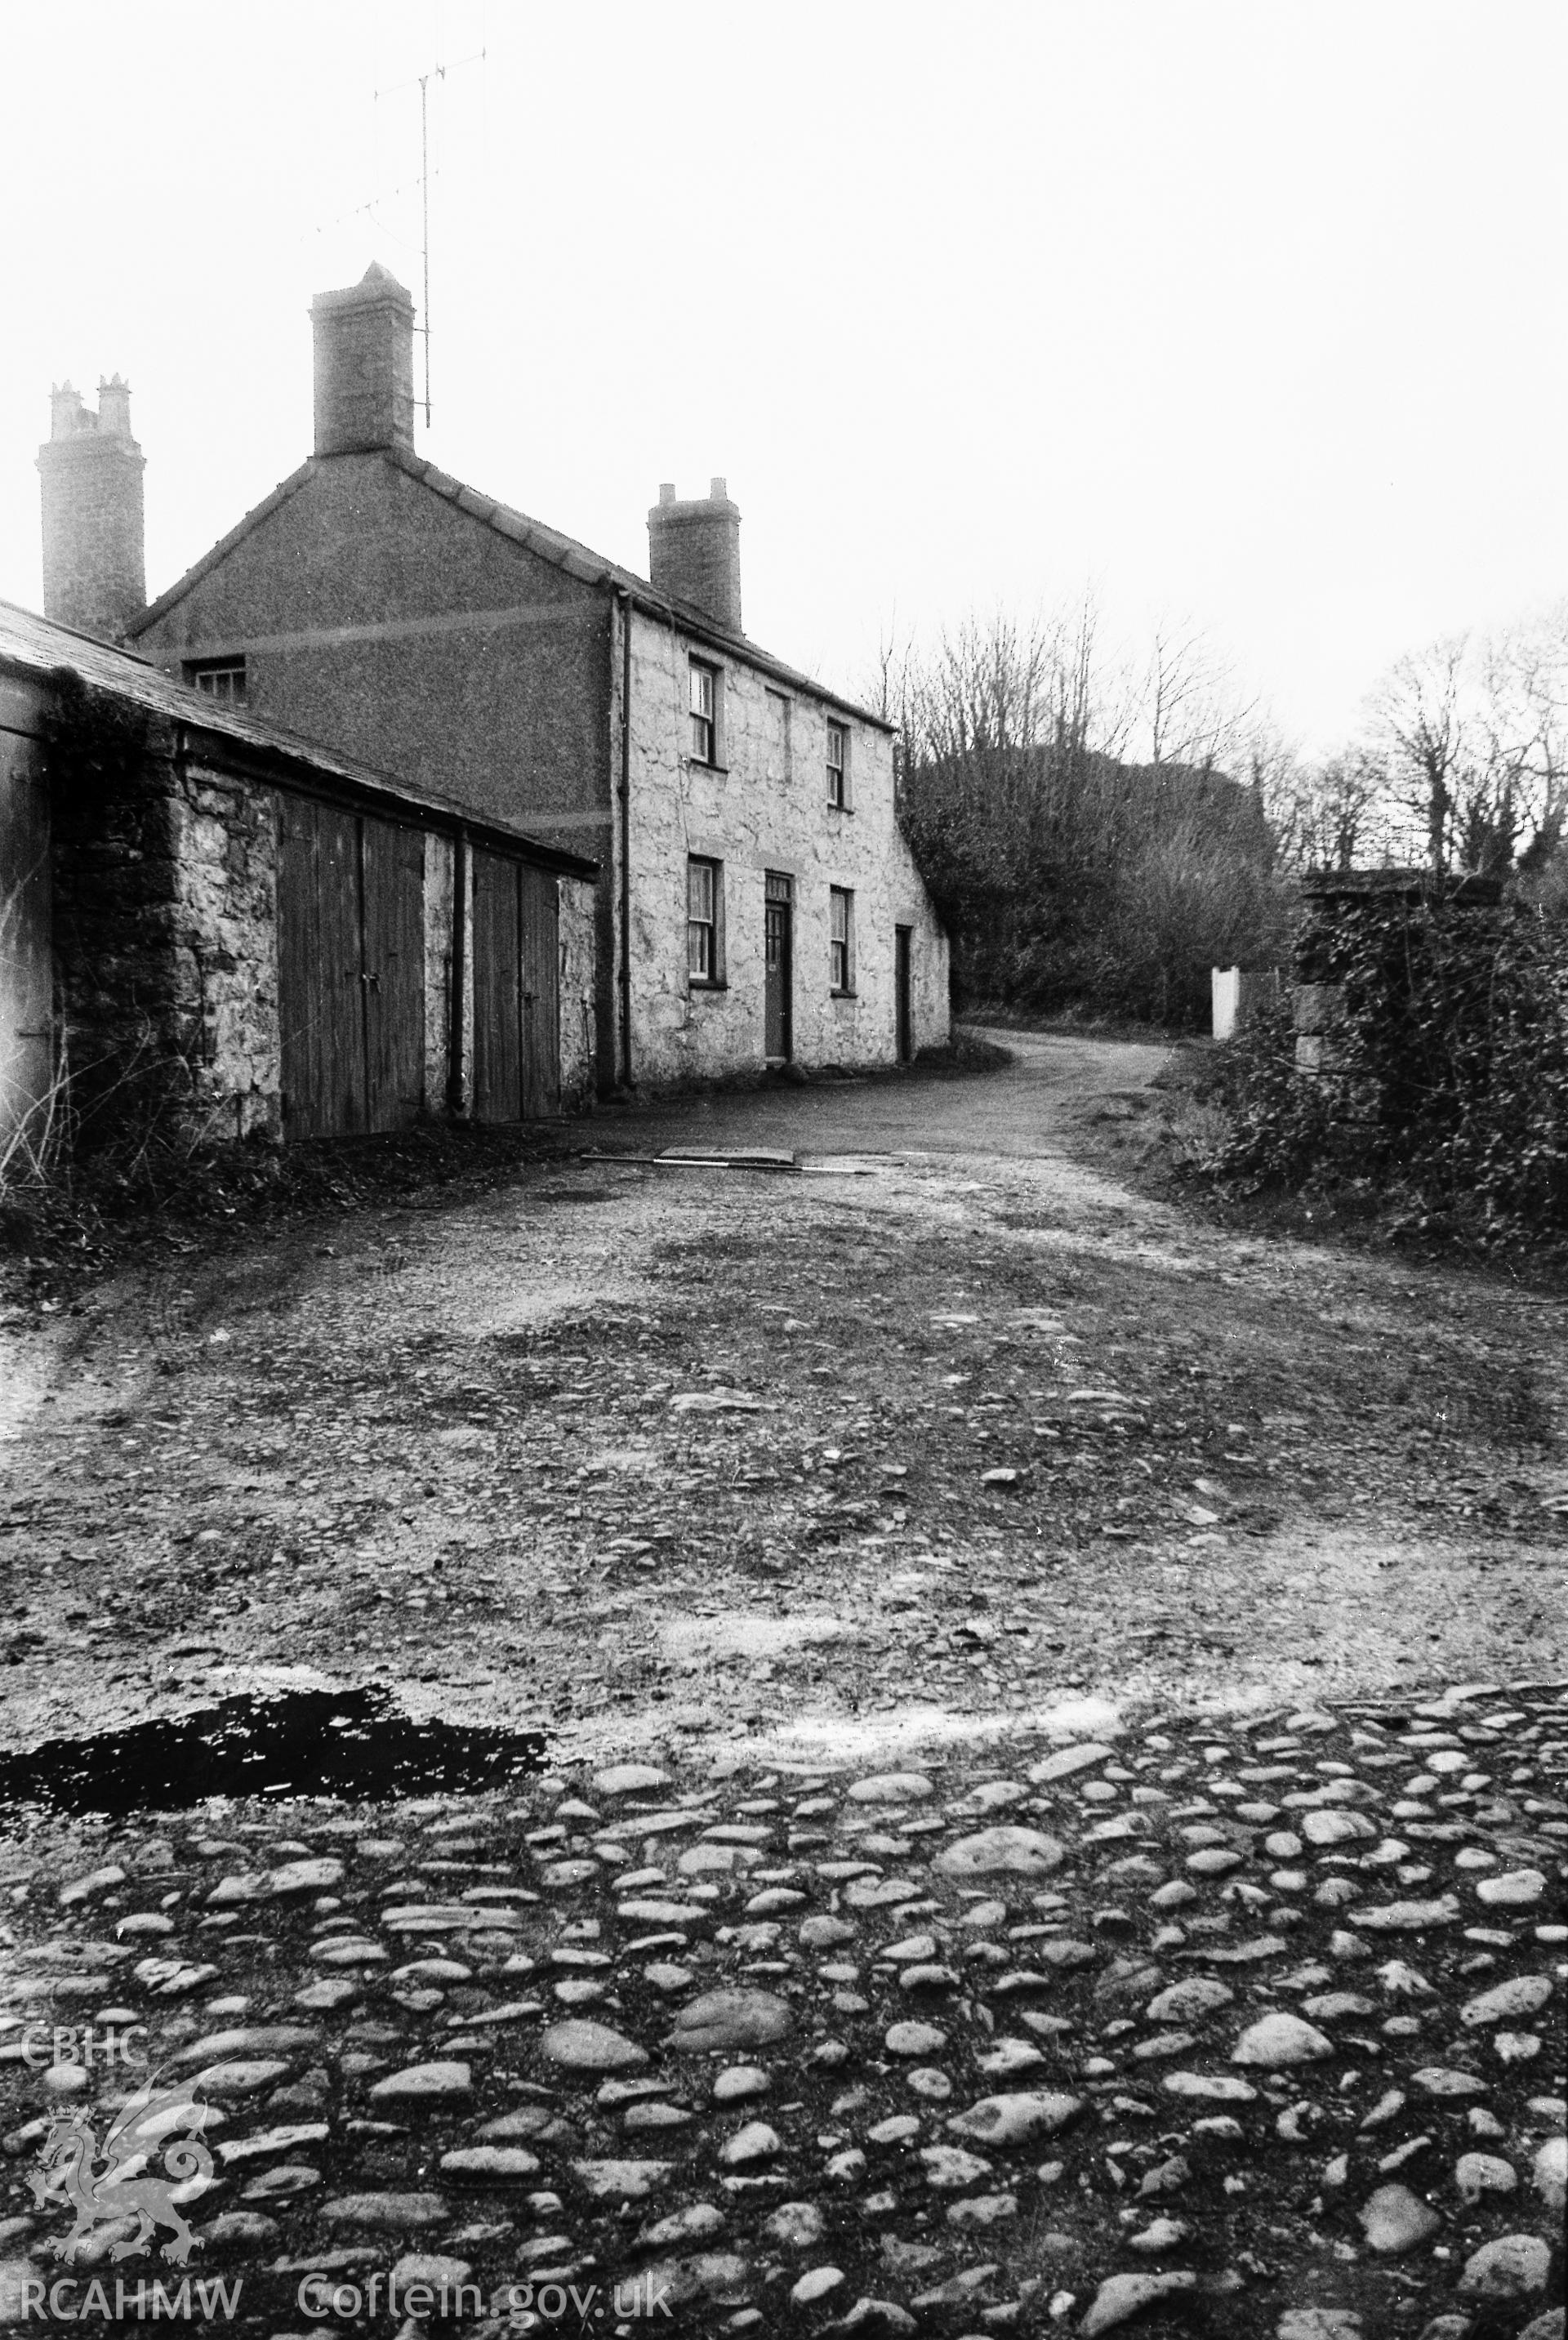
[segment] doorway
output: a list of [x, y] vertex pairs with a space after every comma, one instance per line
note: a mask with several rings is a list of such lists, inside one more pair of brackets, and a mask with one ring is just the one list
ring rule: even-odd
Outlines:
[[909, 1063], [913, 1056], [911, 977], [912, 929], [907, 926], [896, 926], [895, 932], [896, 1041], [898, 1059], [900, 1063]]
[[41, 747], [31, 737], [0, 729], [0, 1149], [15, 1139], [41, 1145], [49, 1125], [55, 1079], [54, 977], [49, 806]]
[[783, 873], [767, 872], [765, 882], [765, 1056], [771, 1061], [788, 1061], [792, 1054], [792, 878]]
[[287, 1139], [350, 1135], [406, 1127], [417, 1118], [422, 1101], [424, 1044], [424, 845], [421, 831], [319, 801], [283, 796], [279, 799], [278, 973], [284, 1129]]
[[506, 1123], [554, 1115], [560, 1106], [559, 1002], [559, 937], [556, 880], [551, 873], [498, 855], [476, 849], [472, 863], [473, 1114], [478, 1122]]

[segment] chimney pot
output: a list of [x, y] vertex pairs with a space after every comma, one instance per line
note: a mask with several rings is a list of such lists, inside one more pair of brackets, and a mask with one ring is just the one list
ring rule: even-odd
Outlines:
[[659, 501], [661, 505], [674, 504], [676, 499], [676, 487], [674, 482], [661, 482], [659, 491]]
[[317, 457], [398, 447], [413, 451], [412, 307], [412, 295], [379, 263], [372, 262], [358, 285], [317, 294], [311, 310], [314, 345], [314, 445]]
[[131, 432], [128, 386], [119, 375], [99, 383], [99, 411], [90, 411], [68, 380], [51, 390], [51, 437], [39, 448], [44, 557], [44, 606], [46, 618], [111, 642], [122, 642], [131, 622], [145, 607], [143, 475], [145, 461]]
[[671, 598], [695, 605], [721, 628], [739, 636], [742, 631], [739, 547], [739, 511], [728, 498], [726, 480], [715, 476], [708, 498], [679, 501], [670, 482], [661, 484], [659, 503], [649, 511], [650, 575], [655, 588]]
[[51, 387], [51, 438], [56, 440], [71, 438], [80, 431], [93, 426], [94, 419], [84, 410], [83, 398], [67, 378], [64, 382]]
[[100, 431], [127, 441], [131, 438], [129, 405], [130, 387], [117, 372], [109, 381], [100, 378], [98, 388], [98, 427]]

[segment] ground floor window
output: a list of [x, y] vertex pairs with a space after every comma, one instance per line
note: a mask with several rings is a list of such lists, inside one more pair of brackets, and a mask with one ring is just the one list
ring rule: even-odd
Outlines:
[[716, 985], [721, 981], [719, 947], [721, 900], [720, 866], [716, 860], [692, 856], [688, 860], [688, 965], [690, 980], [696, 985]]
[[853, 990], [853, 893], [849, 889], [835, 887], [829, 889], [830, 907], [830, 987], [835, 993], [848, 993]]

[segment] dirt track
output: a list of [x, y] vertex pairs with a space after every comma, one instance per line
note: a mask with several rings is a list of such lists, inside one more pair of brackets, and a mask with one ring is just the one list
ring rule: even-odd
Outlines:
[[[1564, 1307], [1474, 1276], [1229, 1234], [1138, 1195], [1116, 1173], [1133, 1154], [1157, 1049], [1006, 1034], [1015, 1061], [1001, 1074], [773, 1091], [571, 1125], [557, 1158], [481, 1199], [319, 1223], [100, 1294], [82, 1319], [5, 1334], [8, 1609], [4, 1742], [181, 1710], [263, 1680], [406, 1682], [409, 1700], [453, 1716], [551, 1723], [565, 1752], [644, 1751], [675, 1735], [858, 1744], [981, 1731], [1065, 1700], [1210, 1708], [1563, 1672]], [[797, 1148], [813, 1175], [788, 1177], [580, 1160], [579, 1146], [634, 1153], [702, 1143]]]

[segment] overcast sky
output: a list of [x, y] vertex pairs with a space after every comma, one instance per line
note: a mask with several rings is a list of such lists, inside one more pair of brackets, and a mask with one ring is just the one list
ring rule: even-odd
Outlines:
[[504, 0], [6, 1], [0, 22], [6, 123], [0, 172], [9, 283], [0, 395], [0, 596], [39, 606], [36, 444], [46, 434], [50, 382], [124, 372], [146, 459], [148, 591], [158, 593], [311, 451], [309, 298], [382, 261], [420, 296], [419, 94], [407, 78], [447, 61], [430, 95], [432, 425], [416, 441], [441, 466], [646, 573], [646, 511], [662, 478], [694, 494], [721, 472], [741, 510], [745, 622], [757, 640], [842, 687], [863, 683], [881, 630], [1056, 603], [1094, 583], [1114, 626], [1134, 633], [1161, 611], [1199, 620], [1305, 745], [1332, 747], [1385, 662], [1444, 630], [1497, 623], [1568, 591], [1568, 359], [1563, 329], [1567, 12], [1561, 0], [1036, 0], [1036, 5], [852, 0], [759, 5]]

